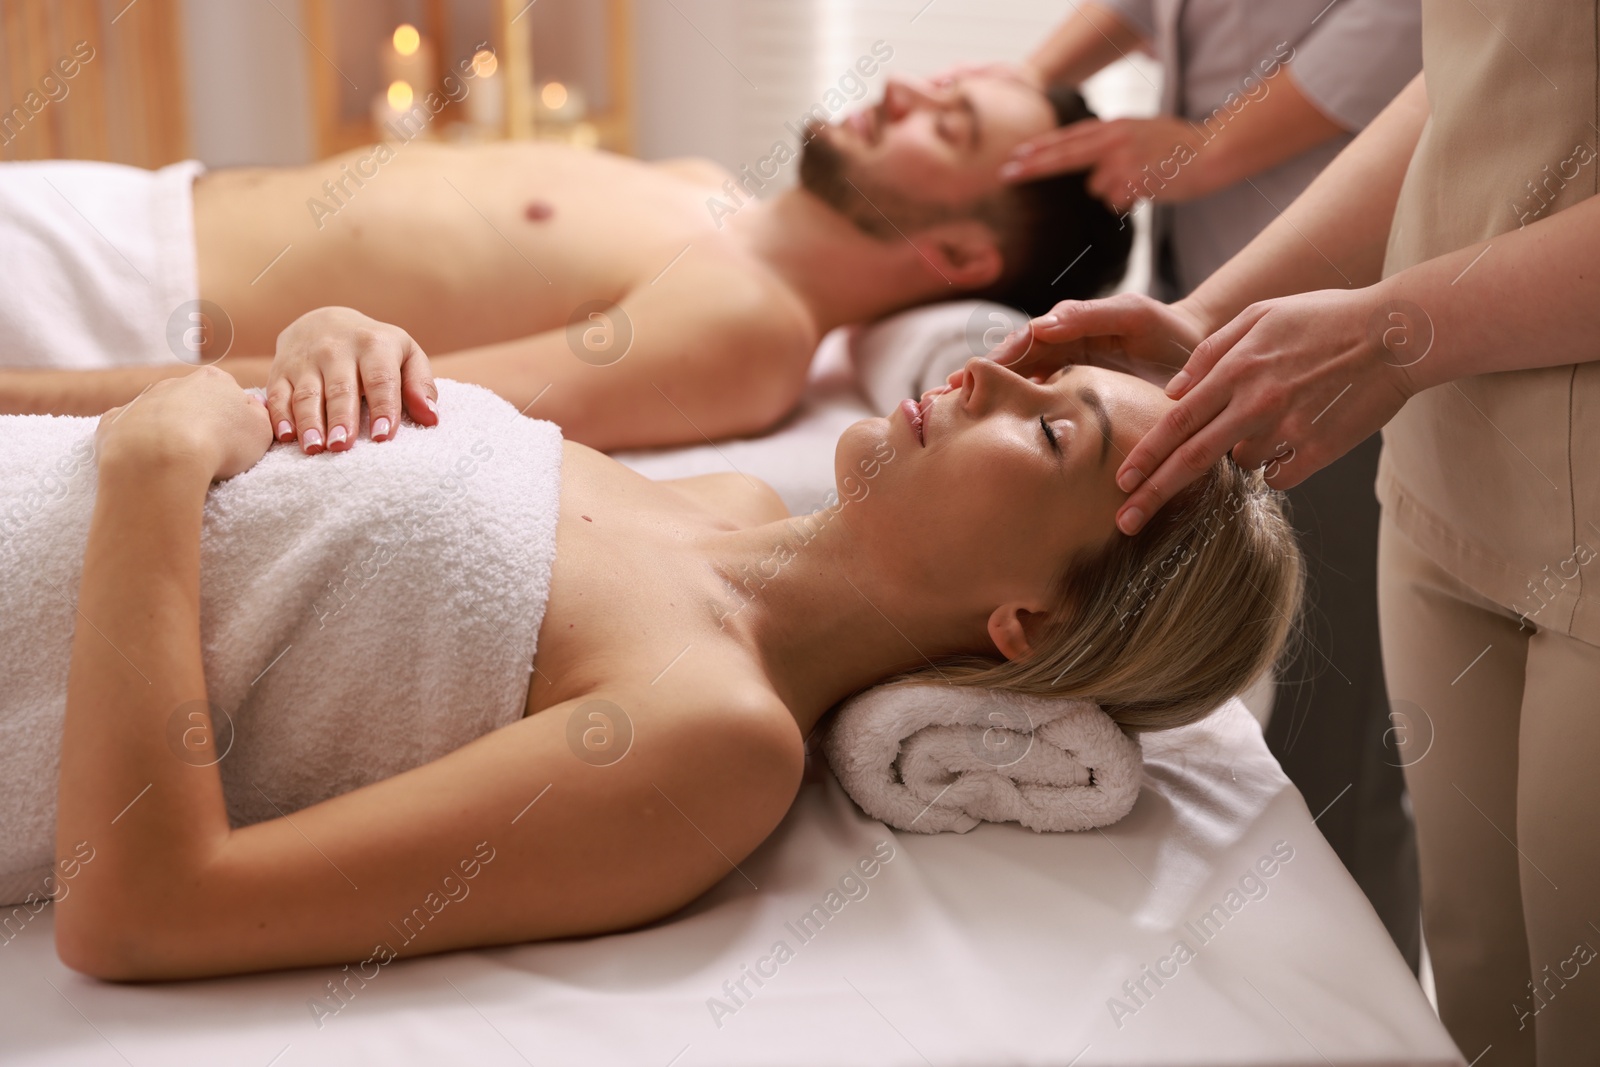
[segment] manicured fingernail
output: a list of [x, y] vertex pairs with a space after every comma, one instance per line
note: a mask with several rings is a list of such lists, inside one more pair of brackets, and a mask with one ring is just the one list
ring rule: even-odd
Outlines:
[[341, 425], [332, 428], [329, 434], [328, 441], [329, 447], [346, 442], [348, 438], [348, 434], [345, 428]]
[[1181, 370], [1169, 381], [1166, 391], [1169, 396], [1175, 396], [1190, 383], [1191, 377], [1187, 371]]
[[1030, 143], [1024, 142], [1016, 147], [1014, 151], [1014, 155], [1020, 157], [1030, 155], [1034, 150], [1034, 146]]
[[1145, 517], [1139, 508], [1129, 508], [1118, 520], [1119, 529], [1126, 534], [1132, 534], [1136, 532]]
[[385, 417], [381, 417], [373, 422], [371, 429], [371, 436], [375, 439], [383, 437], [389, 433], [390, 427], [390, 421]]
[[1143, 474], [1136, 469], [1130, 468], [1119, 476], [1117, 484], [1125, 492], [1132, 492], [1143, 480]]
[[1057, 325], [1060, 321], [1059, 315], [1053, 313], [1049, 313], [1032, 320], [1032, 325], [1043, 328]]
[[437, 415], [437, 405], [432, 397], [424, 397], [425, 405], [431, 413]]
[[1000, 169], [999, 173], [1002, 178], [1006, 179], [1015, 178], [1023, 173], [1023, 168], [1019, 163], [1013, 162], [1006, 162]]
[[279, 422], [277, 429], [277, 436], [282, 441], [287, 441], [292, 439], [294, 435], [293, 428], [289, 421], [284, 420]]
[[302, 436], [302, 444], [308, 450], [314, 448], [320, 448], [322, 444], [322, 436], [319, 430], [311, 429], [305, 432]]

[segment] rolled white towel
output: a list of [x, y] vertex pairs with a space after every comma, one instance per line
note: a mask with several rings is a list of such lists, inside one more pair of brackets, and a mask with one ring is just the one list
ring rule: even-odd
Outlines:
[[888, 414], [906, 397], [916, 398], [927, 390], [942, 385], [950, 374], [961, 369], [972, 356], [987, 354], [1007, 333], [1028, 323], [1029, 317], [1017, 309], [985, 300], [958, 300], [920, 306], [850, 330], [847, 345], [861, 389], [877, 413]]
[[868, 815], [900, 830], [929, 833], [945, 831], [966, 832], [983, 821], [1014, 821], [1036, 831], [1075, 831], [1105, 826], [1120, 820], [1136, 802], [1143, 776], [1141, 746], [1094, 703], [943, 684], [877, 685], [843, 704], [823, 738], [822, 750], [843, 788]]

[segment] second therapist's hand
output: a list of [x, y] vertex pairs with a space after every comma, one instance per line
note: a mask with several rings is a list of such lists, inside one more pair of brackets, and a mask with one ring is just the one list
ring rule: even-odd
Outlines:
[[1167, 386], [1167, 394], [1178, 401], [1130, 451], [1116, 474], [1119, 487], [1131, 493], [1117, 514], [1119, 530], [1132, 534], [1156, 511], [1228, 453], [1244, 468], [1263, 467], [1268, 484], [1279, 489], [1294, 487], [1380, 429], [1418, 389], [1429, 384], [1417, 370], [1416, 337], [1394, 337], [1397, 329], [1385, 315], [1381, 296], [1373, 289], [1323, 290], [1253, 304], [1198, 345], [1181, 372]]
[[1087, 119], [1046, 132], [1019, 145], [999, 172], [1004, 181], [1019, 183], [1065, 173], [1088, 172], [1085, 188], [1115, 211], [1126, 212], [1142, 199], [1176, 202], [1200, 197], [1214, 191], [1207, 172], [1203, 141], [1191, 123], [1181, 118], [1161, 116], [1148, 118]]
[[970, 76], [975, 76], [1007, 79], [1040, 91], [1044, 91], [1045, 83], [1041, 75], [1026, 63], [1016, 64], [1001, 62], [985, 62], [981, 63], [959, 63], [931, 76], [929, 81], [937, 87], [947, 88]]
[[436, 425], [436, 388], [427, 356], [406, 331], [345, 307], [326, 307], [307, 312], [280, 333], [268, 378], [267, 407], [276, 437], [281, 441], [298, 439], [306, 454], [349, 449], [359, 430], [362, 398], [368, 403], [370, 434], [373, 441], [389, 440], [398, 431], [402, 409], [421, 425]]
[[172, 463], [204, 475], [207, 481], [227, 479], [256, 465], [273, 441], [265, 405], [255, 394], [244, 391], [230, 374], [214, 366], [205, 366], [185, 375], [155, 382], [129, 404], [107, 410], [100, 418], [94, 437], [101, 475], [129, 476], [166, 469]]

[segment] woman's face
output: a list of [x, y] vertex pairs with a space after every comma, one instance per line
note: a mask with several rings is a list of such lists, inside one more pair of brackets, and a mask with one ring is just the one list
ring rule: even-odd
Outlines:
[[1116, 535], [1115, 513], [1126, 497], [1113, 478], [1127, 452], [1172, 404], [1159, 387], [1123, 373], [1085, 366], [1068, 367], [1044, 383], [1033, 382], [987, 359], [974, 357], [941, 388], [924, 393], [915, 418], [906, 404], [888, 417], [857, 422], [842, 437], [835, 462], [845, 521], [870, 544], [882, 546], [879, 563], [902, 588], [940, 591], [956, 612], [988, 610], [1010, 601], [1034, 602], [1047, 609], [1053, 581], [1066, 560], [1080, 548], [1098, 547]]

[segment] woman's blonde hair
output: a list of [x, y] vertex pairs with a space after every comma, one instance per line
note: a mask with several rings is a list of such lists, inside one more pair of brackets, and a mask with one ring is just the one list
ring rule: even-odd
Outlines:
[[1070, 558], [1057, 579], [1057, 609], [1029, 655], [1013, 662], [960, 655], [895, 682], [935, 682], [1093, 700], [1128, 731], [1163, 730], [1195, 722], [1247, 687], [1277, 662], [1297, 617], [1303, 591], [1302, 561], [1283, 494], [1268, 487], [1260, 470], [1247, 472], [1226, 456], [1214, 468], [1168, 503], [1133, 537], [1115, 531], [1107, 542]]

